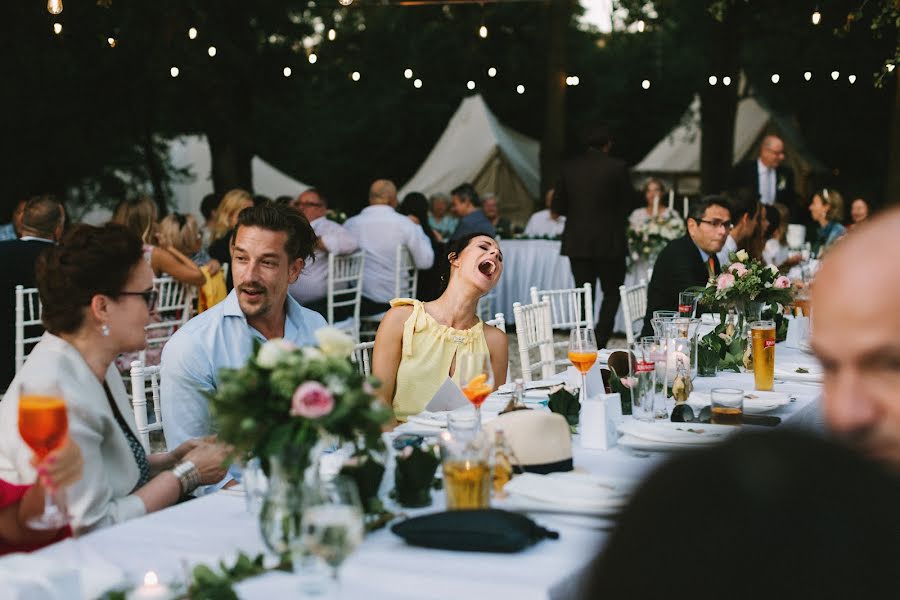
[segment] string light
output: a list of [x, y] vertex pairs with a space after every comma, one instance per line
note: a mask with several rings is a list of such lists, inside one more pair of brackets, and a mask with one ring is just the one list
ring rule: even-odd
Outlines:
[[517, 93], [521, 95], [525, 93], [525, 86], [521, 84], [519, 84], [516, 89]]
[[62, 30], [62, 24], [61, 24], [57, 22], [53, 24], [53, 29], [54, 33], [58, 35], [61, 34]]
[[354, 82], [358, 82], [360, 80], [361, 76], [360, 72], [356, 71], [355, 71], [353, 72], [352, 72], [350, 77]]
[[644, 32], [646, 27], [646, 23], [642, 20], [638, 20], [636, 24], [638, 33], [639, 32]]
[[848, 76], [848, 80], [851, 85], [854, 84], [857, 78], [856, 75], [852, 74]]
[[170, 68], [170, 75], [173, 79], [174, 78], [178, 77], [180, 72], [178, 68], [174, 66]]
[[729, 86], [731, 82], [731, 78], [728, 76], [726, 76], [722, 78], [722, 82], [724, 86]]
[[349, 6], [352, 4], [353, 0], [339, 0], [339, 3], [343, 6]]
[[310, 64], [315, 64], [317, 61], [317, 54], [313, 52], [308, 56], [308, 60]]
[[283, 76], [287, 78], [288, 77], [290, 77], [292, 73], [292, 69], [289, 67], [284, 67], [283, 72]]
[[838, 77], [839, 79], [840, 73], [836, 70], [831, 72], [831, 76], [834, 81], [837, 81]]
[[642, 81], [641, 86], [644, 90], [648, 90], [649, 89], [651, 84], [649, 80], [646, 79]]
[[497, 69], [494, 67], [490, 67], [487, 72], [488, 76], [492, 78], [496, 76], [497, 74]]
[[709, 85], [714, 86], [716, 85], [717, 81], [718, 81], [716, 76], [712, 75], [708, 78]]
[[210, 57], [214, 57], [216, 55], [217, 51], [216, 47], [214, 46], [210, 46], [208, 49], [208, 54]]
[[415, 79], [413, 83], [414, 87], [418, 89], [422, 87], [423, 83], [421, 79], [417, 78], [418, 79]]
[[887, 64], [887, 66], [886, 67], [888, 72], [893, 72], [895, 65], [891, 63], [892, 64]]
[[108, 45], [112, 48], [115, 48], [117, 42], [116, 42], [115, 38], [111, 37], [110, 36], [107, 40]]
[[487, 38], [488, 36], [488, 30], [486, 26], [482, 24], [479, 29], [479, 36], [482, 38]]
[[473, 80], [469, 80], [466, 85], [469, 90], [474, 90], [476, 86], [474, 81]]
[[773, 84], [777, 84], [780, 80], [780, 75], [776, 73], [771, 76], [771, 80]]
[[812, 13], [811, 20], [813, 25], [819, 25], [819, 24], [821, 20], [821, 14], [818, 9], [817, 7], [816, 10]]
[[580, 81], [579, 77], [577, 76], [570, 76], [566, 78], [566, 84], [569, 86], [575, 86], [579, 85]]
[[333, 29], [329, 29], [328, 34], [328, 39], [333, 42], [336, 38], [336, 30], [332, 28]]
[[195, 27], [191, 27], [188, 31], [188, 38], [192, 40], [197, 38], [198, 32], [196, 28]]
[[56, 15], [60, 14], [63, 10], [63, 4], [62, 0], [48, 0], [47, 5], [47, 9], [50, 14]]
[[404, 70], [404, 77], [407, 79], [411, 79], [413, 76], [413, 70], [410, 68], [408, 68]]
[[810, 81], [812, 76], [812, 73], [808, 71], [806, 71], [803, 76], [806, 81]]

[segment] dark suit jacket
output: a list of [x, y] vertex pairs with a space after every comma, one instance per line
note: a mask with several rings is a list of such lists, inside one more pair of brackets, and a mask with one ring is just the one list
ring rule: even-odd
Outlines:
[[[782, 165], [776, 169], [776, 194], [775, 201], [783, 204], [790, 209], [792, 222], [801, 222], [793, 220], [797, 218], [803, 218], [801, 211], [806, 212], [806, 208], [799, 205], [795, 187], [794, 171], [788, 166]], [[746, 188], [759, 195], [759, 179], [757, 159], [753, 159], [740, 162], [732, 170], [730, 181], [730, 190], [736, 190], [742, 188]]]
[[[14, 377], [15, 369], [15, 286], [20, 285], [26, 288], [36, 287], [35, 268], [38, 256], [45, 250], [51, 246], [52, 242], [40, 240], [17, 240], [0, 241], [0, 315], [0, 368], [0, 389], [5, 389]], [[26, 337], [41, 335], [40, 327], [35, 327], [36, 331], [26, 330]]]
[[[703, 260], [698, 249], [688, 234], [670, 242], [660, 253], [654, 266], [651, 280], [648, 286], [647, 307], [642, 336], [654, 335], [651, 320], [655, 310], [678, 310], [679, 293], [692, 286], [705, 286], [709, 277], [708, 265]], [[714, 258], [716, 275], [721, 271], [718, 260]]]
[[624, 161], [610, 157], [604, 152], [589, 150], [586, 154], [570, 160], [563, 164], [552, 202], [552, 211], [567, 217], [566, 224], [562, 237], [561, 254], [574, 258], [597, 259], [624, 259], [627, 252], [626, 228], [628, 215], [634, 207], [635, 196]]

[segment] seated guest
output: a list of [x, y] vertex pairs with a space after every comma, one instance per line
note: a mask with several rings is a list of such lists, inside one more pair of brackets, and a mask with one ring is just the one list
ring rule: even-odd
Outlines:
[[68, 526], [51, 529], [33, 529], [28, 524], [29, 520], [37, 518], [45, 511], [45, 493], [49, 491], [54, 492], [68, 487], [82, 477], [83, 459], [78, 445], [67, 439], [61, 447], [49, 453], [41, 462], [32, 457], [32, 464], [38, 471], [38, 477], [32, 485], [12, 485], [0, 479], [0, 555], [12, 552], [27, 552], [59, 540], [69, 534]]
[[377, 180], [371, 185], [369, 195], [369, 206], [345, 222], [345, 228], [359, 241], [359, 245], [365, 253], [365, 269], [363, 281], [361, 309], [361, 315], [374, 315], [387, 311], [390, 307], [389, 303], [394, 296], [397, 247], [404, 245], [410, 250], [415, 267], [421, 270], [430, 268], [434, 262], [434, 254], [430, 241], [421, 227], [400, 214], [392, 207], [397, 204], [395, 184], [387, 180]]
[[85, 469], [81, 480], [70, 487], [67, 497], [73, 529], [76, 533], [117, 523], [173, 505], [183, 495], [191, 492], [197, 483], [212, 483], [224, 477], [222, 466], [230, 449], [195, 440], [178, 445], [168, 442], [173, 451], [147, 456], [135, 430], [133, 410], [123, 382], [113, 362], [118, 353], [140, 351], [146, 344], [145, 330], [155, 299], [152, 270], [144, 258], [141, 240], [116, 223], [98, 227], [78, 225], [65, 235], [59, 246], [49, 248], [38, 260], [37, 280], [42, 306], [42, 318], [47, 331], [36, 346], [0, 404], [0, 478], [15, 483], [34, 482], [35, 470], [31, 463], [32, 452], [18, 436], [17, 419], [20, 383], [45, 382], [52, 376], [68, 406], [68, 434], [83, 452]]
[[724, 246], [717, 254], [718, 260], [723, 267], [730, 264], [729, 254], [743, 248], [753, 256], [751, 249], [754, 236], [760, 233], [758, 229], [762, 211], [762, 206], [750, 190], [742, 189], [731, 195], [730, 199], [732, 228], [725, 240]]
[[[4, 350], [0, 356], [0, 389], [5, 389], [15, 375], [15, 289], [18, 284], [26, 288], [36, 287], [35, 264], [40, 254], [60, 240], [63, 231], [64, 217], [64, 208], [53, 196], [37, 196], [27, 201], [23, 212], [21, 228], [22, 238], [0, 242], [0, 263], [3, 267], [0, 271], [0, 337]], [[42, 329], [38, 326], [34, 326], [34, 330], [25, 330], [25, 338], [40, 336]]]
[[509, 219], [500, 216], [499, 203], [499, 199], [493, 192], [487, 192], [482, 199], [482, 209], [486, 217], [494, 227], [498, 237], [505, 238], [510, 238], [513, 234], [513, 228]]
[[730, 205], [723, 196], [710, 196], [691, 204], [687, 220], [687, 235], [672, 241], [660, 252], [648, 287], [647, 308], [642, 335], [653, 335], [652, 320], [654, 310], [677, 310], [679, 293], [690, 287], [705, 285], [709, 278], [719, 274], [721, 269], [716, 255], [722, 248], [731, 228]]
[[172, 213], [164, 218], [159, 224], [158, 240], [161, 247], [174, 249], [185, 256], [189, 256], [192, 262], [199, 267], [205, 278], [204, 284], [198, 288], [197, 301], [197, 312], [202, 312], [224, 299], [227, 294], [225, 279], [221, 271], [221, 265], [218, 260], [211, 257], [207, 251], [202, 249], [202, 238], [196, 221], [191, 214]]
[[847, 229], [840, 223], [843, 218], [843, 200], [839, 192], [833, 189], [823, 189], [813, 194], [809, 207], [810, 215], [818, 227], [814, 244], [814, 250], [819, 256], [845, 234]]
[[496, 230], [481, 209], [481, 201], [474, 187], [467, 182], [455, 188], [452, 192], [451, 209], [454, 215], [459, 218], [459, 224], [450, 238], [451, 241], [461, 239], [473, 233], [483, 233], [496, 238]]
[[200, 209], [204, 222], [201, 228], [202, 244], [202, 249], [207, 250], [212, 240], [212, 229], [216, 220], [216, 212], [220, 199], [216, 194], [212, 193], [204, 196], [202, 200]]
[[[790, 600], [800, 598], [835, 599], [896, 597], [896, 550], [900, 542], [900, 480], [842, 446], [792, 431], [741, 434], [725, 444], [676, 456], [656, 470], [638, 489], [619, 516], [599, 559], [585, 570], [589, 574], [581, 599], [624, 598], [635, 600], [654, 600], [670, 596], [673, 588], [690, 590], [689, 598], [700, 600], [772, 598]], [[694, 557], [702, 567], [680, 568], [669, 577], [649, 576], [648, 565], [668, 564]], [[672, 510], [673, 497], [685, 508]], [[735, 576], [737, 572], [764, 576]]]
[[314, 248], [315, 234], [305, 218], [289, 207], [269, 203], [242, 210], [238, 219], [231, 251], [235, 287], [225, 300], [192, 319], [177, 331], [164, 347], [161, 365], [161, 388], [162, 412], [166, 427], [166, 438], [170, 445], [178, 444], [195, 437], [208, 435], [212, 431], [206, 394], [217, 390], [219, 369], [243, 367], [251, 353], [254, 340], [261, 342], [276, 338], [283, 338], [299, 346], [315, 345], [314, 331], [327, 324], [322, 316], [299, 305], [288, 293], [288, 286], [297, 279]]
[[780, 203], [776, 203], [767, 209], [767, 218], [769, 225], [763, 252], [763, 261], [768, 265], [773, 265], [785, 272], [795, 265], [801, 262], [802, 258], [799, 254], [791, 255], [786, 239], [786, 234], [789, 223], [789, 212], [786, 206]]
[[430, 203], [429, 224], [432, 230], [440, 236], [440, 241], [447, 239], [452, 235], [458, 225], [458, 219], [449, 212], [449, 206], [450, 202], [449, 197], [445, 194], [433, 194], [430, 198]]
[[507, 334], [491, 326], [485, 326], [476, 314], [477, 300], [495, 287], [503, 271], [502, 254], [498, 244], [490, 235], [475, 233], [450, 243], [447, 249], [447, 270], [443, 279], [447, 287], [436, 301], [427, 303], [409, 299], [395, 299], [380, 325], [375, 338], [372, 371], [382, 384], [378, 391], [382, 398], [392, 409], [397, 420], [404, 421], [411, 415], [421, 412], [447, 378], [453, 375], [456, 354], [463, 352], [489, 352], [496, 387], [505, 383], [508, 363]]
[[539, 237], [560, 237], [565, 227], [566, 217], [553, 212], [551, 208], [554, 192], [552, 188], [545, 194], [545, 209], [532, 214], [528, 221], [524, 232], [526, 236]]
[[[209, 255], [223, 264], [231, 262], [230, 252], [232, 235], [237, 222], [239, 213], [246, 208], [254, 206], [254, 199], [247, 191], [239, 189], [232, 189], [224, 195], [216, 210], [215, 222], [211, 231], [211, 241], [208, 248]], [[229, 291], [233, 288], [233, 282], [232, 272], [229, 268], [226, 284]]]
[[0, 241], [4, 241], [17, 239], [22, 228], [22, 222], [26, 200], [21, 200], [16, 206], [12, 215], [11, 223], [0, 225]]
[[642, 187], [642, 192], [645, 202], [645, 206], [641, 206], [633, 210], [629, 216], [628, 220], [630, 229], [637, 231], [641, 231], [650, 220], [652, 218], [657, 217], [666, 220], [676, 215], [675, 211], [668, 208], [663, 199], [666, 193], [663, 183], [658, 179], [650, 177], [646, 180]]
[[895, 208], [869, 220], [825, 257], [816, 275], [811, 300], [815, 316], [810, 343], [824, 370], [823, 405], [825, 421], [832, 434], [872, 459], [883, 462], [895, 472], [900, 472], [900, 340], [900, 313], [896, 309], [896, 293], [900, 286], [900, 270], [896, 265], [896, 258], [900, 253], [900, 209]]
[[846, 228], [850, 229], [863, 222], [869, 217], [870, 209], [869, 203], [860, 196], [852, 201], [850, 209], [852, 223]]
[[[328, 200], [315, 189], [311, 188], [301, 193], [297, 199], [296, 208], [309, 222], [316, 236], [313, 260], [306, 263], [300, 277], [288, 287], [290, 295], [300, 304], [325, 316], [327, 311], [328, 254], [345, 255], [358, 251], [359, 245], [355, 237], [341, 225], [327, 218]], [[339, 321], [351, 316], [351, 311], [347, 310], [341, 314], [334, 316]], [[347, 309], [351, 307], [339, 307]]]
[[398, 213], [406, 216], [414, 223], [421, 226], [425, 234], [430, 241], [435, 258], [435, 263], [429, 268], [418, 271], [416, 298], [423, 301], [432, 301], [440, 295], [440, 278], [441, 270], [438, 264], [438, 257], [442, 254], [444, 246], [439, 234], [432, 230], [427, 217], [428, 213], [428, 201], [422, 193], [412, 192], [406, 195], [398, 208]]

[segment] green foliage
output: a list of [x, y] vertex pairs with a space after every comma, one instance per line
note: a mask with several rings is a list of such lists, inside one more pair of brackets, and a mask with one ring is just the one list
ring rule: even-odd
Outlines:
[[233, 565], [229, 567], [223, 561], [219, 563], [217, 571], [205, 565], [198, 565], [194, 567], [186, 598], [190, 600], [237, 600], [238, 596], [233, 589], [233, 585], [246, 579], [260, 575], [270, 570], [290, 571], [290, 565], [282, 562], [273, 569], [267, 569], [264, 565], [264, 555], [260, 554], [252, 558], [241, 552]]
[[562, 415], [572, 428], [578, 425], [580, 414], [580, 402], [577, 394], [572, 393], [564, 387], [560, 387], [559, 389], [549, 395], [548, 408], [553, 412]]
[[632, 391], [630, 385], [626, 385], [623, 377], [620, 377], [612, 367], [610, 370], [609, 383], [611, 392], [620, 394], [620, 398], [623, 415], [632, 415]]

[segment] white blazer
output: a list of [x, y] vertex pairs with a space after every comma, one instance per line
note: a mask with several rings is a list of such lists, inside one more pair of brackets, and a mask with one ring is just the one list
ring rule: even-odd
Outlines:
[[[78, 533], [124, 521], [145, 514], [146, 510], [142, 500], [131, 493], [140, 478], [139, 469], [126, 437], [114, 417], [101, 382], [95, 376], [77, 349], [62, 339], [48, 332], [44, 334], [9, 387], [0, 405], [0, 477], [12, 483], [26, 484], [36, 481], [36, 474], [30, 462], [33, 453], [20, 437], [18, 430], [18, 399], [20, 383], [30, 381], [55, 381], [67, 402], [70, 438], [79, 445], [84, 458], [83, 478], [66, 490], [73, 530]], [[121, 377], [112, 363], [106, 373], [106, 380], [122, 415], [134, 433], [136, 429], [132, 408]]]

